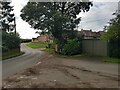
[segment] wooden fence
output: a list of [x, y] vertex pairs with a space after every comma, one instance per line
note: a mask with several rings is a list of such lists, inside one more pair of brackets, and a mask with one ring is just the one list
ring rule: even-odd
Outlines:
[[108, 56], [108, 46], [107, 42], [102, 41], [98, 39], [84, 39], [82, 42], [83, 55], [84, 54], [86, 54], [96, 56]]

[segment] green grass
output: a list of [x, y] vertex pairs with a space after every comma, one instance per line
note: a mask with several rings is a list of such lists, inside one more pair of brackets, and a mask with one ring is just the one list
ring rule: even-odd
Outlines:
[[58, 57], [66, 58], [70, 59], [68, 58], [75, 60], [88, 60], [92, 62], [93, 61], [97, 61], [109, 63], [115, 63], [119, 64], [120, 62], [120, 57], [119, 59], [117, 58], [106, 57], [94, 56], [85, 55], [81, 54], [83, 55], [76, 55], [70, 56], [58, 55]]
[[31, 42], [34, 44], [48, 44], [48, 42]]
[[19, 56], [25, 53], [23, 52], [10, 52], [12, 53], [8, 53], [2, 56], [2, 60], [3, 60], [15, 57]]
[[46, 48], [46, 46], [44, 45], [39, 45], [41, 44], [37, 42], [33, 42], [35, 43], [30, 43], [25, 45], [34, 49], [41, 48]]
[[55, 54], [54, 49], [48, 48], [44, 49], [46, 50], [42, 50], [44, 51], [51, 54]]
[[120, 59], [116, 58], [105, 57], [101, 59], [101, 60], [105, 62], [116, 63], [120, 63]]

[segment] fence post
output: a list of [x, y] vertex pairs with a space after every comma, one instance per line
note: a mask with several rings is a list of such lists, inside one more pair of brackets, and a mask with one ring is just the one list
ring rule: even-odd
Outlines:
[[107, 56], [109, 56], [109, 41], [107, 41]]
[[92, 40], [92, 56], [94, 56], [94, 40]]

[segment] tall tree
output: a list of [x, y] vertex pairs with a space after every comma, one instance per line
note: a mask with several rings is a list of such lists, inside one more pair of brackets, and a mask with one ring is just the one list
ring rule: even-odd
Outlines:
[[118, 40], [119, 39], [120, 41], [120, 15], [116, 15], [116, 17], [110, 20], [109, 24], [110, 25], [105, 28], [106, 32], [104, 33], [102, 37], [103, 39], [108, 41], [113, 40]]
[[30, 24], [32, 28], [38, 29], [46, 31], [51, 32], [55, 39], [57, 39], [58, 43], [59, 44], [60, 44], [64, 43], [65, 39], [65, 32], [67, 35], [66, 31], [70, 31], [70, 30], [74, 31], [76, 27], [79, 23], [81, 19], [82, 18], [78, 18], [77, 15], [82, 11], [87, 12], [85, 11], [89, 11], [90, 7], [91, 5], [92, 7], [92, 3], [90, 2], [28, 2], [26, 6], [20, 11], [22, 12], [21, 15], [22, 19], [24, 20]]
[[103, 35], [102, 38], [107, 41], [108, 41], [109, 51], [109, 53], [108, 53], [110, 57], [115, 57], [120, 58], [120, 14], [116, 13], [116, 15], [115, 13], [116, 17], [110, 20], [109, 25], [110, 26], [107, 26], [106, 31]]
[[[8, 1], [4, 1], [6, 2], [0, 1], [0, 6], [1, 12], [2, 12], [0, 16], [1, 16], [1, 21], [0, 19], [2, 31], [9, 32], [13, 30], [14, 30], [15, 26], [13, 22], [15, 21], [15, 17], [13, 12], [12, 14], [13, 8], [14, 7], [9, 4], [12, 2]], [[12, 28], [11, 29], [11, 27], [12, 27]]]

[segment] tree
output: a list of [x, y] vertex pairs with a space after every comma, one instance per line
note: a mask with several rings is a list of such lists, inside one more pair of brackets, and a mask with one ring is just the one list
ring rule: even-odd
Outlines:
[[50, 34], [48, 32], [42, 31], [37, 31], [34, 33], [41, 35]]
[[8, 1], [4, 2], [0, 1], [0, 8], [2, 11], [0, 12], [2, 12], [0, 16], [1, 17], [0, 21], [1, 23], [1, 27], [2, 31], [9, 32], [13, 30], [14, 30], [15, 26], [15, 24], [11, 23], [15, 21], [15, 17], [13, 12], [12, 14], [13, 8], [13, 6], [10, 6], [10, 3], [12, 2]]
[[2, 46], [3, 50], [2, 51], [4, 52], [9, 51], [13, 49], [19, 49], [20, 47], [20, 38], [18, 33], [16, 34], [12, 32], [8, 33], [6, 32], [2, 32], [2, 38], [3, 38], [2, 42]]
[[[29, 23], [31, 26], [33, 28], [46, 31], [51, 32], [53, 37], [57, 40], [58, 45], [60, 45], [61, 43], [61, 45], [65, 43], [66, 39], [64, 35], [69, 33], [66, 33], [66, 31], [70, 31], [70, 30], [74, 31], [76, 27], [79, 23], [81, 19], [82, 18], [78, 18], [77, 15], [82, 11], [87, 12], [85, 11], [89, 11], [90, 7], [93, 4], [90, 2], [28, 2], [26, 6], [20, 11], [22, 12], [21, 15], [22, 19]], [[67, 36], [69, 36], [68, 34]]]
[[119, 48], [120, 44], [120, 14], [116, 14], [115, 13], [116, 17], [110, 20], [109, 25], [110, 26], [107, 26], [106, 30], [108, 31], [104, 34], [103, 34], [102, 38], [107, 41], [108, 41], [109, 51], [109, 56], [111, 57], [115, 57], [120, 58], [120, 46]]
[[116, 17], [110, 20], [109, 24], [110, 25], [106, 27], [106, 30], [105, 35], [104, 33], [102, 37], [104, 40], [108, 40], [107, 41], [120, 39], [120, 15], [117, 15]]
[[[15, 22], [15, 16], [13, 12], [12, 13], [13, 9], [13, 6], [9, 5], [11, 4], [11, 2], [7, 0], [8, 1], [0, 1], [0, 12], [1, 10], [0, 17], [0, 25], [1, 23], [0, 27], [0, 31], [1, 29], [0, 33], [2, 37], [2, 45], [1, 43], [0, 48], [2, 48], [2, 52], [6, 52], [10, 51], [14, 49], [20, 49], [20, 38], [18, 33], [16, 33]], [[13, 30], [15, 29], [15, 33], [10, 31], [14, 31]]]

